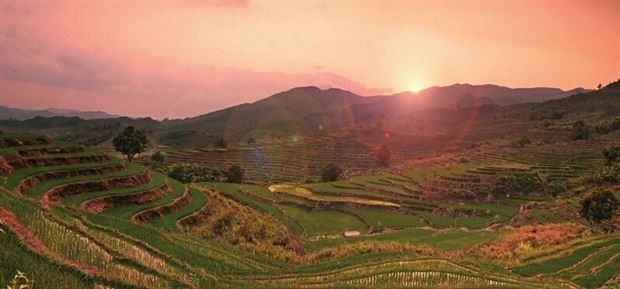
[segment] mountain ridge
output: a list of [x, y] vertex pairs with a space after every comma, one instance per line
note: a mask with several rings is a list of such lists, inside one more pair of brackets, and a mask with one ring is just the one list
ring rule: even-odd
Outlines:
[[[318, 133], [353, 127], [363, 119], [367, 124], [375, 119], [383, 119], [386, 115], [403, 117], [424, 109], [457, 109], [485, 105], [508, 105], [532, 102], [539, 102], [566, 97], [573, 94], [587, 90], [579, 88], [566, 91], [556, 88], [512, 88], [495, 85], [454, 84], [446, 87], [431, 87], [416, 93], [410, 92], [402, 92], [389, 95], [361, 96], [349, 91], [337, 88], [322, 89], [315, 86], [296, 87], [250, 103], [246, 103], [220, 110], [181, 120], [163, 121], [160, 129], [161, 137], [168, 140], [181, 139], [185, 136], [204, 140], [220, 137], [232, 139], [241, 138], [273, 137], [279, 135]], [[174, 146], [175, 142], [166, 144]]]
[[529, 99], [535, 102], [566, 98], [586, 91], [579, 88], [566, 91], [554, 88], [532, 88], [516, 89], [494, 85], [455, 84], [447, 87], [432, 87], [416, 93], [404, 92], [389, 95], [361, 96], [346, 90], [335, 88], [322, 89], [315, 86], [296, 87], [250, 103], [245, 103], [193, 117], [159, 121], [148, 119], [117, 118], [88, 120], [58, 117], [28, 121], [8, 120], [0, 121], [0, 129], [41, 132], [36, 126], [57, 127], [52, 134], [59, 135], [68, 125], [74, 130], [82, 129], [74, 136], [69, 136], [70, 140], [91, 144], [98, 144], [124, 126], [131, 125], [145, 129], [156, 145], [198, 147], [212, 144], [216, 140], [222, 138], [231, 143], [244, 142], [249, 139], [277, 140], [283, 137], [326, 134], [360, 128], [368, 128], [392, 131], [403, 130], [418, 134], [438, 134], [450, 132], [456, 125], [468, 119], [469, 112], [492, 113], [507, 109], [514, 105], [501, 105], [519, 100], [516, 104], [527, 104]]
[[72, 109], [56, 108], [50, 108], [38, 110], [18, 108], [11, 107], [0, 105], [0, 119], [7, 120], [9, 119], [24, 120], [30, 119], [38, 116], [43, 117], [52, 117], [56, 116], [73, 117], [79, 117], [85, 119], [97, 119], [118, 118], [123, 116], [108, 113], [103, 111], [85, 111]]

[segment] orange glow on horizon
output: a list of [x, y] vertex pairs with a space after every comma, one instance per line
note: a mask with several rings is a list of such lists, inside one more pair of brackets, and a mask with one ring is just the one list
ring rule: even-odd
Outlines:
[[409, 91], [416, 93], [422, 90], [422, 88], [419, 84], [415, 83], [414, 83], [409, 87]]

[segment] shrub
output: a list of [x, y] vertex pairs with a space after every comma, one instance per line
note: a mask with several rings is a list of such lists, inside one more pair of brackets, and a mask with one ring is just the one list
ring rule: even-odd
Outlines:
[[325, 182], [334, 181], [339, 180], [343, 171], [341, 167], [334, 163], [329, 163], [323, 168], [322, 173], [322, 180]]
[[578, 180], [583, 184], [596, 184], [611, 183], [615, 183], [620, 182], [620, 164], [613, 164], [610, 166], [605, 166], [596, 171], [589, 173]]
[[525, 147], [527, 145], [531, 144], [531, 140], [527, 137], [523, 136], [513, 143], [513, 146], [521, 148]]
[[226, 172], [227, 182], [232, 183], [242, 183], [244, 176], [244, 172], [242, 168], [238, 165], [232, 165]]
[[618, 158], [620, 155], [620, 146], [615, 146], [617, 147], [613, 147], [605, 149], [602, 152], [606, 159], [607, 160], [606, 163], [607, 166], [611, 166]]
[[526, 259], [531, 256], [555, 246], [559, 246], [579, 237], [584, 233], [585, 227], [580, 225], [570, 224], [558, 224], [536, 225], [523, 226], [508, 232], [501, 235], [500, 238], [492, 243], [487, 243], [479, 245], [472, 249], [472, 253], [477, 254], [494, 259], [502, 259], [514, 262]]
[[601, 123], [597, 124], [594, 128], [595, 131], [599, 134], [607, 134], [616, 130], [620, 129], [620, 118], [616, 118], [612, 121], [604, 121]]
[[548, 116], [549, 119], [553, 119], [555, 120], [563, 118], [563, 117], [565, 114], [565, 112], [559, 111], [555, 111], [551, 113]]
[[256, 140], [252, 137], [251, 137], [247, 140], [247, 144], [250, 145], [256, 144]]
[[538, 174], [534, 173], [530, 173], [526, 174], [508, 175], [501, 176], [496, 179], [494, 188], [492, 193], [499, 194], [504, 194], [521, 193], [525, 194], [539, 191], [543, 191], [544, 187], [544, 183]]
[[555, 197], [558, 196], [563, 195], [568, 191], [568, 187], [564, 184], [559, 182], [552, 182], [547, 186], [546, 191], [550, 194]]
[[224, 138], [220, 138], [215, 141], [214, 146], [216, 148], [220, 148], [224, 149], [228, 147], [228, 145]]
[[573, 140], [588, 140], [590, 137], [589, 131], [589, 127], [582, 121], [580, 120], [574, 123], [573, 124], [573, 128], [571, 136]]
[[204, 182], [206, 181], [211, 182], [215, 181], [216, 182], [221, 181], [221, 176], [214, 173], [215, 170], [213, 171], [207, 168], [197, 164], [180, 164], [172, 166], [167, 174], [167, 175], [172, 178], [181, 182], [185, 183], [200, 182]]
[[214, 178], [219, 179], [222, 175], [223, 177], [223, 173], [218, 169], [213, 169], [211, 172], [211, 174]]
[[152, 162], [157, 163], [163, 163], [165, 159], [165, 156], [159, 151], [158, 151], [153, 154], [152, 154], [150, 158]]
[[580, 212], [580, 214], [594, 224], [598, 224], [613, 217], [616, 211], [620, 205], [620, 202], [613, 192], [606, 190], [597, 190], [583, 200], [581, 204], [582, 206]]

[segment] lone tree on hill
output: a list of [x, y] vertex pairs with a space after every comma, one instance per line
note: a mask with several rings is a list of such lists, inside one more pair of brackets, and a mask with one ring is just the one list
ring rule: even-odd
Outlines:
[[607, 166], [611, 166], [618, 158], [620, 155], [620, 146], [610, 148], [606, 149], [605, 148], [602, 152], [604, 156], [605, 156], [607, 160], [606, 164]]
[[387, 146], [386, 145], [382, 145], [379, 149], [376, 154], [378, 164], [381, 166], [388, 166], [390, 162], [391, 157], [391, 153]]
[[121, 153], [126, 156], [129, 161], [132, 161], [135, 156], [143, 152], [148, 145], [149, 141], [144, 130], [136, 129], [132, 126], [128, 126], [118, 135], [113, 139], [113, 143], [115, 150]]
[[620, 202], [613, 192], [606, 190], [597, 190], [588, 197], [582, 201], [582, 207], [580, 211], [580, 214], [594, 224], [598, 224], [613, 217], [616, 211], [620, 205]]
[[242, 168], [238, 165], [232, 165], [226, 172], [227, 182], [232, 183], [242, 183], [244, 176], [244, 172]]
[[338, 165], [332, 162], [333, 163], [329, 163], [323, 168], [322, 173], [322, 180], [326, 182], [339, 180], [343, 172], [342, 168]]

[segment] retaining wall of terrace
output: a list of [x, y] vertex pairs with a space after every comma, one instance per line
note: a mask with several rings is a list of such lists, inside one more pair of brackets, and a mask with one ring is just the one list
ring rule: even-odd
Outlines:
[[52, 166], [73, 164], [80, 163], [98, 162], [102, 162], [107, 160], [110, 158], [106, 155], [90, 155], [88, 156], [80, 156], [62, 157], [40, 158], [35, 158], [27, 159], [28, 165], [37, 167], [46, 166]]
[[27, 177], [20, 182], [17, 188], [17, 192], [22, 193], [22, 194], [26, 192], [31, 188], [43, 182], [55, 179], [59, 179], [72, 177], [92, 175], [105, 174], [126, 169], [126, 166], [123, 164], [116, 164], [118, 165], [107, 166], [95, 168], [84, 168], [72, 170], [58, 171], [47, 172]]
[[67, 196], [79, 194], [87, 192], [107, 190], [119, 188], [125, 188], [137, 186], [145, 184], [151, 181], [152, 177], [150, 171], [145, 168], [140, 174], [132, 176], [109, 179], [103, 180], [89, 181], [74, 183], [59, 185], [47, 191], [45, 195], [49, 201], [58, 201]]
[[39, 148], [19, 150], [18, 154], [24, 157], [28, 157], [39, 156], [47, 154], [56, 154], [75, 153], [79, 153], [84, 151], [84, 147], [80, 146], [68, 146], [66, 147], [51, 147]]
[[3, 176], [11, 174], [14, 172], [14, 169], [4, 157], [0, 156], [0, 175]]
[[183, 195], [177, 198], [170, 203], [165, 205], [153, 208], [148, 209], [140, 212], [132, 216], [132, 221], [139, 223], [143, 223], [148, 221], [156, 217], [158, 217], [174, 212], [190, 203], [191, 199], [191, 194], [188, 188], [185, 187]]
[[48, 144], [53, 143], [51, 139], [45, 136], [33, 136], [31, 137], [4, 137], [0, 138], [0, 147], [9, 147], [18, 146], [35, 145]]
[[150, 189], [140, 192], [127, 194], [107, 196], [89, 200], [83, 203], [82, 207], [87, 210], [92, 212], [101, 213], [115, 207], [131, 204], [134, 205], [143, 204], [159, 200], [163, 198], [172, 191], [172, 189], [169, 183], [165, 181], [165, 183]]

